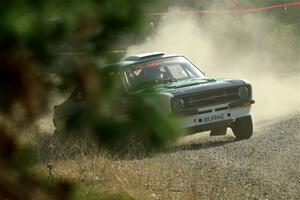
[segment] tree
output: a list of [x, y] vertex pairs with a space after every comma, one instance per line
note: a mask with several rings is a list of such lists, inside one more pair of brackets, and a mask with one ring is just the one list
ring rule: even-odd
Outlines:
[[[16, 1], [2, 1], [0, 7], [0, 114], [1, 118], [0, 127], [0, 177], [0, 197], [11, 199], [27, 199], [44, 198], [70, 199], [73, 187], [71, 183], [59, 182], [51, 184], [39, 177], [31, 176], [28, 171], [28, 167], [32, 165], [32, 153], [29, 148], [19, 145], [17, 139], [23, 127], [33, 122], [46, 108], [49, 98], [49, 91], [55, 88], [63, 91], [76, 84], [86, 93], [89, 105], [87, 114], [84, 119], [90, 123], [93, 131], [107, 134], [116, 138], [124, 126], [131, 126], [130, 131], [145, 131], [145, 137], [153, 131], [153, 127], [158, 121], [152, 119], [157, 119], [163, 122], [168, 122], [163, 116], [148, 106], [149, 115], [139, 118], [141, 106], [147, 106], [142, 95], [134, 99], [132, 109], [132, 119], [130, 124], [121, 124], [103, 117], [103, 113], [97, 111], [110, 99], [112, 91], [116, 91], [112, 79], [106, 79], [105, 73], [98, 76], [98, 66], [114, 61], [109, 52], [122, 35], [141, 33], [144, 9], [148, 6], [145, 2], [134, 0], [120, 0], [100, 1], [94, 0], [84, 1], [74, 0], [70, 1], [30, 0], [18, 0]], [[149, 142], [160, 145], [165, 143], [172, 136], [168, 132], [174, 131], [170, 126], [160, 126], [154, 136], [159, 138]], [[148, 123], [146, 130], [137, 125], [141, 122]], [[161, 132], [167, 133], [167, 137], [159, 137]], [[72, 54], [71, 59], [67, 59], [66, 52]]]

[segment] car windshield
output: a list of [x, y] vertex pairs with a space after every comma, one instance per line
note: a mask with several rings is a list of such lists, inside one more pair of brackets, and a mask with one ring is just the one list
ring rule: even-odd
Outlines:
[[125, 68], [125, 73], [127, 81], [130, 87], [137, 87], [150, 84], [159, 84], [173, 82], [194, 78], [205, 78], [205, 75], [184, 57], [173, 57], [169, 58], [159, 59], [145, 62], [141, 62], [136, 64], [130, 65]]

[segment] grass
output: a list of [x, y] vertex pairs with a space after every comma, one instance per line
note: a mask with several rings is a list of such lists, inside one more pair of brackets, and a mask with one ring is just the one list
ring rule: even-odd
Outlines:
[[[243, 191], [243, 188], [227, 177], [232, 173], [231, 169], [222, 167], [218, 161], [202, 155], [200, 161], [192, 149], [186, 148], [169, 149], [168, 153], [158, 153], [142, 154], [137, 147], [130, 152], [112, 153], [98, 147], [94, 140], [91, 138], [82, 139], [70, 138], [63, 140], [50, 134], [40, 133], [36, 133], [33, 137], [31, 134], [31, 142], [35, 147], [35, 153], [38, 163], [32, 170], [36, 173], [48, 174], [47, 164], [52, 162], [54, 179], [63, 179], [78, 183], [80, 189], [76, 191], [75, 199], [99, 199], [103, 198], [114, 199], [128, 199], [132, 198], [141, 199], [186, 199], [190, 200], [199, 199], [222, 199], [229, 192]], [[224, 154], [229, 155], [233, 152], [224, 145]], [[248, 171], [241, 171], [241, 176]]]
[[[42, 146], [38, 149], [42, 152], [38, 154], [42, 162], [36, 166], [33, 170], [46, 174], [48, 170], [46, 166], [47, 162], [46, 157], [53, 165], [53, 174], [56, 179], [65, 179], [78, 183], [84, 190], [76, 195], [85, 198], [92, 199], [99, 194], [114, 195], [119, 194], [123, 194], [140, 199], [175, 199], [175, 197], [181, 199], [197, 199], [197, 184], [204, 179], [200, 178], [201, 174], [198, 174], [199, 170], [192, 170], [187, 173], [187, 170], [175, 156], [167, 159], [162, 158], [158, 155], [151, 157], [145, 158], [141, 160], [139, 155], [136, 160], [131, 154], [131, 159], [123, 159], [102, 150], [95, 149], [85, 142], [72, 140], [63, 145], [53, 145], [49, 150], [49, 155], [44, 155], [46, 150]], [[48, 141], [40, 144], [45, 144], [50, 145]]]

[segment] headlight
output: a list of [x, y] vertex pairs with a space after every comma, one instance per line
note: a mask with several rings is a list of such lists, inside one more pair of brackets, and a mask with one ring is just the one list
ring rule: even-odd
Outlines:
[[172, 104], [174, 111], [178, 111], [183, 109], [185, 105], [184, 104], [184, 100], [182, 99], [177, 99], [173, 101], [173, 106]]
[[239, 97], [244, 98], [248, 97], [249, 95], [249, 89], [246, 87], [240, 87], [238, 91], [238, 93]]

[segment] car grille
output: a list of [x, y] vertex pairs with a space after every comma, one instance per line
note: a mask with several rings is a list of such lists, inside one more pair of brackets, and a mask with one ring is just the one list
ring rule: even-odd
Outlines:
[[220, 89], [212, 91], [197, 93], [192, 94], [178, 97], [184, 100], [184, 109], [198, 108], [207, 106], [211, 105], [215, 105], [229, 102], [240, 99], [238, 95], [238, 87], [234, 87], [236, 88], [232, 88]]

